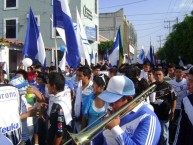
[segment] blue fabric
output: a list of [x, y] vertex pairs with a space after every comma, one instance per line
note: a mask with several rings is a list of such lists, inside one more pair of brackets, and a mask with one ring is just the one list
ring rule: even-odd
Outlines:
[[45, 86], [35, 85], [35, 86], [38, 90], [39, 91], [41, 92], [44, 97], [45, 97]]
[[[90, 94], [88, 97], [88, 99], [86, 99], [83, 107], [84, 108], [83, 113], [83, 114], [86, 118], [88, 121], [88, 126], [92, 124], [93, 125], [88, 128], [90, 128], [94, 126], [102, 121], [102, 119], [97, 121], [96, 120], [101, 116], [105, 114], [108, 107], [108, 103], [105, 103], [105, 111], [103, 111], [99, 113], [94, 110], [92, 106], [94, 100], [96, 96], [95, 94]], [[96, 122], [93, 124], [91, 123]]]
[[[121, 119], [120, 124], [119, 126], [122, 128], [123, 132], [121, 135], [117, 136], [113, 136], [113, 138], [117, 141], [113, 144], [124, 145], [146, 145], [144, 144], [151, 145], [157, 145], [159, 140], [161, 131], [161, 127], [158, 119], [154, 112], [147, 107], [147, 105], [144, 105], [138, 109], [137, 112], [133, 112], [133, 111], [129, 113]], [[102, 144], [102, 142], [98, 141], [98, 142], [94, 144]], [[105, 138], [105, 143], [103, 144], [107, 144], [107, 138]], [[104, 133], [103, 131], [103, 135], [104, 137]], [[121, 127], [125, 126], [124, 127], [124, 128]], [[107, 132], [107, 131], [109, 130], [104, 131]], [[110, 135], [109, 133], [108, 137]]]
[[142, 63], [143, 64], [145, 60], [145, 53], [143, 48], [142, 48], [139, 55], [139, 59], [140, 63]]
[[[79, 64], [81, 59], [80, 60], [80, 55], [78, 47], [77, 38], [76, 40], [76, 35], [75, 33], [73, 24], [72, 19], [69, 15], [63, 12], [62, 9], [63, 7], [64, 9], [69, 6], [62, 6], [60, 1], [58, 0], [54, 0], [53, 3], [53, 21], [54, 27], [56, 27], [64, 29], [65, 31], [66, 40], [67, 48], [66, 60], [67, 60], [69, 66], [72, 66], [75, 71]], [[63, 1], [65, 0], [60, 0]]]
[[[29, 16], [27, 30], [25, 41], [23, 49], [23, 54], [24, 56], [28, 56], [30, 58], [34, 61], [35, 60], [38, 53], [38, 45], [37, 41], [39, 37], [40, 33], [38, 26], [33, 13], [31, 7], [29, 11]], [[41, 62], [44, 67], [45, 67], [46, 62], [45, 58], [43, 63]], [[39, 54], [40, 56], [42, 55], [40, 54]]]
[[74, 90], [74, 86], [71, 80], [66, 79], [65, 82], [71, 90]]
[[84, 108], [85, 104], [84, 106], [85, 102], [87, 102], [87, 101], [92, 93], [93, 92], [93, 88], [91, 84], [89, 82], [89, 84], [82, 92], [82, 107], [83, 105], [82, 110], [83, 113]]
[[154, 53], [154, 49], [152, 45], [150, 45], [150, 48], [148, 52], [147, 57], [146, 59], [149, 60], [152, 65], [155, 65], [155, 58], [153, 57], [155, 57]]

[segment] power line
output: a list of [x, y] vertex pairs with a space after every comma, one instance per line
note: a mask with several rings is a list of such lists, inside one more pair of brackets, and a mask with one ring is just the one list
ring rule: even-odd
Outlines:
[[140, 15], [138, 16], [147, 15], [160, 15], [170, 13], [182, 13], [180, 12], [161, 12], [163, 13], [159, 12], [155, 12], [157, 13], [150, 13], [142, 14], [144, 13], [139, 14], [135, 14], [127, 15], [125, 16], [137, 16]]
[[153, 34], [163, 29], [164, 28], [159, 28], [161, 29], [157, 29], [157, 30], [150, 33], [149, 34], [138, 37], [139, 38], [143, 38], [151, 35], [152, 34]]
[[106, 7], [98, 8], [101, 9], [106, 9], [110, 8], [123, 6], [130, 5], [143, 2], [147, 1], [149, 0], [139, 0], [141, 1], [137, 1], [124, 4], [118, 5], [117, 5]]
[[154, 27], [143, 29], [136, 30], [138, 29], [135, 30], [137, 31], [143, 31], [153, 29], [157, 28], [161, 26], [162, 26], [164, 25], [159, 25]]
[[174, 20], [168, 20], [163, 22], [170, 24], [166, 27], [164, 27], [169, 29], [169, 34], [171, 31], [171, 27], [172, 29], [171, 22], [176, 22], [177, 25], [178, 22], [178, 17]]

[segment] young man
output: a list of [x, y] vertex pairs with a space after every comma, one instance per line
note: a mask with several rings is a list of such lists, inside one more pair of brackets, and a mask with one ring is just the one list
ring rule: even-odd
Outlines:
[[80, 120], [82, 120], [81, 117], [82, 117], [81, 115], [83, 110], [82, 106], [84, 106], [85, 101], [83, 100], [87, 99], [87, 97], [91, 94], [93, 89], [92, 88], [92, 84], [93, 84], [91, 80], [90, 79], [91, 75], [91, 71], [89, 67], [85, 66], [81, 66], [83, 67], [78, 68], [77, 79], [78, 77], [78, 86], [76, 90], [76, 95], [74, 109], [76, 119], [75, 126], [77, 132], [78, 130], [78, 133], [81, 129], [81, 124]]
[[168, 76], [172, 79], [176, 78], [175, 77], [175, 66], [176, 65], [172, 64], [168, 66]]
[[188, 96], [184, 97], [182, 101], [181, 108], [181, 112], [178, 126], [175, 138], [174, 145], [192, 145], [193, 143], [193, 110], [193, 68], [191, 68], [189, 72], [188, 79]]
[[101, 65], [98, 64], [94, 66], [92, 70], [93, 72], [93, 76], [101, 74], [100, 73], [101, 69]]
[[169, 121], [173, 120], [174, 116], [174, 112], [176, 107], [176, 96], [173, 89], [170, 84], [164, 81], [164, 73], [162, 69], [161, 68], [157, 68], [154, 73], [155, 80], [156, 80], [155, 84], [157, 85], [156, 90], [155, 89], [156, 93], [155, 102], [152, 102], [152, 104], [154, 108], [154, 110], [158, 117], [161, 124], [162, 130], [159, 143], [161, 145], [168, 145], [169, 139]]
[[58, 145], [62, 144], [69, 139], [69, 136], [67, 132], [71, 130], [71, 122], [72, 118], [71, 113], [72, 106], [71, 105], [71, 96], [67, 95], [65, 91], [64, 90], [65, 80], [62, 74], [61, 73], [53, 72], [51, 73], [49, 73], [47, 82], [48, 84], [48, 93], [51, 94], [49, 100], [49, 104], [47, 114], [49, 116], [49, 120], [48, 125], [49, 126], [48, 130], [47, 141], [47, 145]]
[[165, 81], [169, 82], [175, 78], [175, 65], [174, 64], [170, 64], [167, 69], [168, 73], [166, 77], [165, 75], [165, 79], [164, 77]]
[[89, 67], [85, 66], [81, 67], [78, 69], [78, 74], [77, 78], [78, 76], [78, 81], [82, 81], [82, 103], [84, 103], [84, 99], [92, 93], [92, 84], [93, 84], [91, 80], [90, 79], [91, 75], [91, 71]]
[[149, 70], [151, 71], [148, 71], [148, 81], [149, 85], [153, 84], [155, 81], [154, 75], [154, 71], [153, 70]]
[[[123, 145], [135, 145], [133, 144], [144, 145], [146, 144], [151, 145], [157, 145], [157, 144], [159, 140], [161, 129], [159, 121], [157, 117], [153, 111], [146, 105], [142, 101], [140, 104], [136, 106], [133, 110], [128, 113], [127, 113], [121, 118], [118, 117], [114, 119], [106, 126], [106, 130], [103, 131], [103, 137], [104, 141], [101, 137], [96, 144], [96, 145], [103, 144], [102, 142], [103, 140], [105, 144], [112, 145], [118, 145], [116, 144]], [[113, 112], [117, 111], [132, 100], [135, 93], [135, 90], [133, 82], [128, 78], [125, 76], [115, 76], [110, 79], [106, 91], [99, 95], [99, 98], [106, 102], [108, 102], [111, 107]], [[125, 111], [124, 113], [128, 111], [129, 111], [130, 107], [128, 107]]]
[[112, 77], [117, 75], [118, 71], [119, 70], [115, 67], [113, 67], [108, 70], [108, 74], [109, 78], [113, 78]]
[[187, 82], [185, 78], [183, 78], [183, 68], [181, 67], [176, 67], [175, 70], [175, 79], [171, 80], [170, 83], [174, 89], [175, 93], [177, 94], [176, 107], [174, 114], [174, 119], [170, 122], [169, 133], [170, 134], [169, 137], [170, 137], [169, 142], [170, 144], [174, 144], [173, 143], [175, 137], [176, 131], [178, 124], [178, 122], [181, 110], [181, 105], [183, 98], [187, 96]]
[[151, 63], [148, 61], [144, 61], [143, 66], [143, 70], [141, 70], [140, 77], [141, 79], [144, 78], [147, 80], [148, 80], [148, 71], [150, 71], [151, 67]]

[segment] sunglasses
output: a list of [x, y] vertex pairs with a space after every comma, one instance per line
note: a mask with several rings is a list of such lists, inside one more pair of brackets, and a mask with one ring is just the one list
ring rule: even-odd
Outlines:
[[106, 80], [105, 82], [104, 74], [99, 74], [98, 77], [102, 78], [103, 81], [106, 86]]
[[40, 71], [34, 71], [34, 73], [40, 73]]

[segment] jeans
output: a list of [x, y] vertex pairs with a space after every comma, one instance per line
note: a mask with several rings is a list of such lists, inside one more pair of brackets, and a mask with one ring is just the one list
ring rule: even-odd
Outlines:
[[161, 128], [162, 129], [161, 132], [159, 143], [159, 145], [169, 145], [169, 120], [160, 120]]
[[176, 109], [174, 113], [174, 118], [171, 122], [170, 120], [169, 129], [169, 144], [172, 145], [173, 145], [173, 144], [175, 137], [176, 132], [178, 125], [180, 113], [181, 110], [180, 109]]

